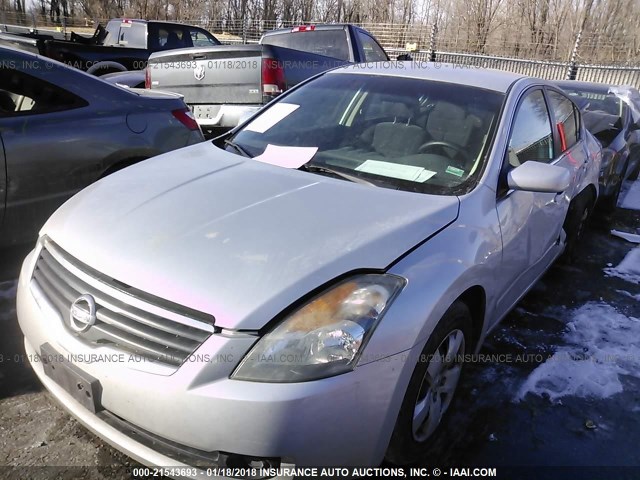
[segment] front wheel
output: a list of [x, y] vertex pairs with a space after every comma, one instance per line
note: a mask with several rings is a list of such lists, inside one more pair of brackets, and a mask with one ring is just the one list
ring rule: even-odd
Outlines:
[[386, 455], [387, 460], [396, 464], [404, 464], [414, 462], [423, 452], [425, 446], [440, 424], [454, 397], [462, 371], [464, 355], [470, 346], [471, 316], [466, 304], [458, 300], [449, 308], [436, 327], [423, 350], [410, 380]]

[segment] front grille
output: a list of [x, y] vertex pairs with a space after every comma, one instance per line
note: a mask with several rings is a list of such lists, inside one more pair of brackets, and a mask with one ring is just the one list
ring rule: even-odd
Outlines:
[[[75, 259], [47, 238], [37, 260], [33, 275], [33, 280], [53, 307], [58, 310], [64, 323], [72, 334], [93, 346], [106, 345], [118, 348], [146, 359], [176, 366], [182, 364], [214, 331], [214, 320], [211, 316], [142, 292], [103, 275]], [[96, 320], [94, 325], [82, 332], [72, 330], [70, 324], [70, 312], [72, 304], [81, 296], [89, 293], [95, 300], [96, 310]]]

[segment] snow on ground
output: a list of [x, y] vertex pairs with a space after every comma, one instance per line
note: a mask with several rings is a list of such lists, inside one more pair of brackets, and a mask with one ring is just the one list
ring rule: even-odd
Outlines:
[[615, 230], [611, 230], [611, 234], [614, 236], [621, 238], [629, 242], [634, 243], [640, 243], [640, 235], [620, 231], [613, 229]]
[[621, 377], [626, 375], [640, 378], [640, 319], [625, 316], [606, 303], [587, 303], [572, 312], [564, 338], [566, 345], [559, 347], [551, 357], [532, 372], [520, 388], [516, 396], [516, 401], [523, 400], [528, 393], [547, 397], [554, 402], [565, 396], [575, 396], [589, 398], [606, 398], [623, 391], [623, 385]]
[[628, 209], [640, 210], [640, 180], [637, 180], [633, 182], [627, 182], [623, 185], [623, 189], [620, 194], [620, 198], [618, 202], [618, 207]]
[[640, 284], [640, 247], [637, 247], [629, 252], [617, 267], [609, 267], [604, 269], [605, 276], [614, 276], [635, 284]]

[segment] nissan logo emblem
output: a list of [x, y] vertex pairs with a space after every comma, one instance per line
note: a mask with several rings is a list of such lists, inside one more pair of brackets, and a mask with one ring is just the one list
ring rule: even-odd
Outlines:
[[84, 294], [74, 301], [70, 310], [70, 327], [77, 332], [83, 332], [89, 329], [96, 321], [96, 306], [94, 297], [88, 294]]

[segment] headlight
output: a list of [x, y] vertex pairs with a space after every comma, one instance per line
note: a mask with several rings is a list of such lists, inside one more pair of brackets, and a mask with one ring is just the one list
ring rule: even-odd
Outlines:
[[365, 344], [375, 327], [406, 282], [403, 278], [388, 274], [367, 274], [347, 279], [320, 294], [288, 316], [272, 330], [260, 339], [235, 370], [231, 377], [236, 379], [265, 382], [301, 382], [340, 374], [352, 370]]

